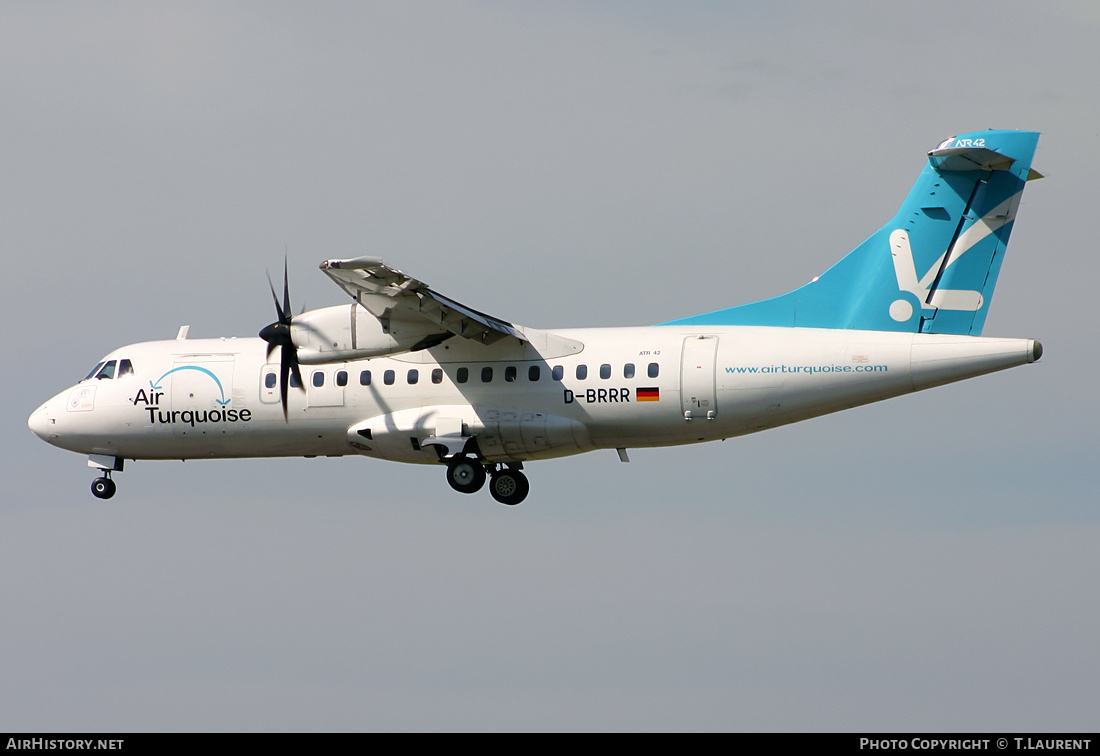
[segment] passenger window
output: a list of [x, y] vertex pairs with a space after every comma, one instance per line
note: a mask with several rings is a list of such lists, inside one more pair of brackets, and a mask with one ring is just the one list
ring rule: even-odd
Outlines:
[[384, 385], [393, 385], [395, 381], [395, 372], [392, 370], [386, 370], [384, 373]]
[[301, 388], [301, 383], [298, 377], [291, 373], [289, 379], [288, 383], [291, 388]]
[[115, 374], [116, 365], [116, 361], [113, 360], [106, 363], [96, 375], [97, 380], [113, 379]]
[[609, 379], [611, 376], [611, 368], [610, 364], [602, 364], [600, 368], [600, 379]]
[[539, 365], [534, 365], [529, 367], [528, 376], [529, 381], [536, 382], [540, 380], [541, 371]]
[[270, 372], [265, 375], [264, 382], [265, 388], [271, 389], [275, 388], [277, 383], [277, 377], [274, 372]]
[[629, 379], [634, 377], [635, 373], [635, 367], [633, 363], [627, 363], [624, 367], [624, 378]]
[[555, 381], [562, 381], [564, 373], [564, 369], [562, 365], [557, 365], [552, 368], [552, 379]]
[[658, 377], [659, 373], [659, 367], [658, 363], [650, 363], [648, 366], [648, 377], [653, 378]]
[[469, 371], [467, 367], [462, 367], [457, 370], [456, 377], [456, 383], [463, 384], [467, 382], [469, 377]]
[[431, 375], [431, 379], [433, 384], [440, 384], [443, 379], [443, 373], [442, 369], [437, 368], [432, 371]]
[[324, 387], [325, 378], [325, 374], [321, 371], [315, 371], [312, 376], [312, 382], [314, 387], [319, 388]]
[[417, 369], [409, 369], [407, 376], [407, 380], [410, 385], [414, 385], [418, 383], [419, 374]]
[[119, 369], [118, 378], [123, 378], [134, 375], [134, 371], [130, 359], [122, 359], [119, 364]]
[[365, 370], [361, 371], [359, 381], [361, 386], [369, 386], [371, 383], [371, 371]]
[[493, 367], [487, 366], [482, 369], [481, 374], [481, 379], [483, 383], [488, 383], [492, 381], [493, 375]]
[[579, 364], [576, 369], [576, 377], [578, 380], [582, 380], [586, 379], [587, 375], [587, 366], [583, 364]]
[[514, 366], [508, 366], [505, 370], [505, 382], [515, 382], [517, 375], [517, 368]]
[[348, 375], [347, 371], [338, 371], [336, 375], [336, 382], [337, 386], [342, 387], [346, 387], [348, 380]]

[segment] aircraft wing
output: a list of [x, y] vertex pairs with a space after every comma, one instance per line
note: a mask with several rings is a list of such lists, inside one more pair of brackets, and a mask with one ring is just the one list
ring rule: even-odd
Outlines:
[[404, 320], [424, 319], [458, 336], [489, 344], [506, 337], [512, 337], [522, 342], [529, 341], [521, 330], [512, 324], [465, 306], [432, 290], [427, 284], [383, 263], [380, 258], [361, 257], [345, 260], [327, 260], [320, 264], [320, 269], [363, 307], [381, 320], [393, 318]]

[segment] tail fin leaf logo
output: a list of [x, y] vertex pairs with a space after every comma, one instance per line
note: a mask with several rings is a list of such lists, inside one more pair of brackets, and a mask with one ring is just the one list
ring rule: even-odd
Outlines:
[[[913, 294], [926, 308], [976, 312], [984, 305], [984, 299], [980, 291], [961, 289], [950, 290], [938, 288], [934, 285], [941, 272], [958, 262], [967, 251], [1009, 222], [1013, 220], [1021, 193], [1017, 193], [995, 207], [960, 234], [951, 247], [936, 259], [929, 269], [918, 280], [914, 256], [908, 233], [902, 229], [896, 229], [890, 235], [890, 248], [899, 291]], [[889, 306], [889, 314], [895, 321], [904, 322], [912, 316], [912, 305], [905, 299], [897, 299]]]

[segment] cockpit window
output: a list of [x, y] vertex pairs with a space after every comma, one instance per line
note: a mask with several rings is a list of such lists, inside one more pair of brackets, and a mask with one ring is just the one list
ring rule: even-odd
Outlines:
[[100, 380], [111, 379], [115, 378], [116, 360], [111, 360], [104, 365], [95, 375], [96, 379]]
[[83, 380], [87, 380], [97, 375], [100, 369], [104, 366], [105, 362], [99, 362], [85, 377]]
[[131, 361], [128, 359], [122, 359], [119, 364], [119, 368], [117, 378], [121, 379], [132, 376], [134, 372]]

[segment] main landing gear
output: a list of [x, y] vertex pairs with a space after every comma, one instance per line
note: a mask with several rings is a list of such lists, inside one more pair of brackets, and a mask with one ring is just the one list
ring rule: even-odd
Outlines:
[[447, 481], [453, 489], [462, 493], [473, 494], [482, 488], [486, 479], [486, 470], [475, 457], [456, 456], [447, 465]]
[[527, 477], [520, 471], [520, 463], [510, 463], [503, 465], [484, 465], [474, 457], [466, 456], [456, 456], [447, 463], [447, 481], [453, 489], [462, 493], [475, 493], [483, 487], [488, 476], [490, 493], [495, 500], [506, 505], [513, 506], [522, 502], [529, 493], [530, 487]]
[[517, 469], [503, 468], [492, 473], [490, 480], [490, 493], [495, 500], [503, 504], [511, 506], [521, 503], [529, 493], [530, 488], [528, 480], [524, 474]]

